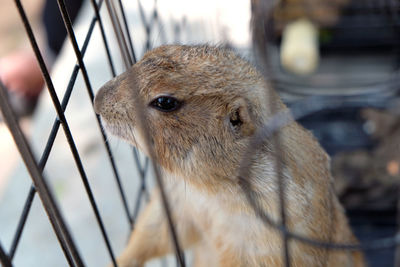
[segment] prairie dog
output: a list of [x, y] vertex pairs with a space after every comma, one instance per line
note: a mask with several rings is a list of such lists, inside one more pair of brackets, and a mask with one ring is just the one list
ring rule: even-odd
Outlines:
[[[156, 161], [162, 170], [179, 240], [184, 249], [190, 248], [194, 250], [194, 266], [282, 266], [282, 237], [280, 232], [268, 226], [255, 214], [239, 184], [238, 171], [240, 163], [251, 138], [272, 116], [268, 106], [272, 97], [281, 111], [286, 108], [277, 95], [253, 66], [228, 49], [204, 45], [196, 46], [166, 45], [145, 53], [142, 59], [123, 74], [106, 83], [97, 94], [95, 100], [95, 111], [101, 115], [107, 129], [136, 146], [143, 149], [143, 134], [138, 130], [137, 112], [133, 96], [137, 96], [142, 101]], [[332, 190], [332, 180], [329, 168], [329, 158], [312, 135], [295, 122], [280, 130], [286, 192], [288, 228], [292, 231], [316, 240], [347, 243], [357, 242], [350, 229], [342, 208]], [[119, 266], [142, 266], [147, 260], [173, 252], [172, 245], [157, 189], [154, 190], [150, 202], [140, 216], [126, 248], [118, 259]], [[245, 178], [263, 209], [276, 221], [280, 221], [273, 149], [267, 139], [264, 144], [254, 151], [249, 177]], [[363, 266], [362, 254], [358, 252], [329, 251], [309, 246], [292, 239], [289, 244], [291, 263], [295, 266]]]

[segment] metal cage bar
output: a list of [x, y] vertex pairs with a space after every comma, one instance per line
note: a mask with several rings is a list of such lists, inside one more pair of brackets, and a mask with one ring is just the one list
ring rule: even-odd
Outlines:
[[324, 242], [312, 239], [300, 234], [296, 233], [290, 231], [280, 223], [275, 222], [270, 215], [263, 211], [254, 198], [248, 184], [245, 179], [249, 174], [250, 163], [247, 159], [251, 158], [251, 152], [262, 144], [267, 139], [284, 127], [294, 121], [306, 116], [322, 110], [331, 109], [342, 107], [350, 106], [354, 103], [343, 102], [341, 97], [309, 97], [293, 105], [290, 110], [285, 110], [278, 113], [271, 118], [268, 124], [264, 125], [253, 138], [241, 163], [240, 168], [239, 176], [241, 180], [241, 186], [251, 206], [259, 218], [263, 220], [266, 225], [274, 228], [282, 233], [286, 233], [290, 238], [318, 248], [337, 250], [365, 250], [363, 251], [393, 248], [400, 244], [400, 234], [386, 238], [381, 238], [365, 243], [358, 243], [352, 244], [342, 243]]
[[20, 128], [16, 118], [7, 99], [6, 89], [0, 81], [0, 108], [7, 124], [12, 134], [18, 149], [26, 166], [35, 186], [38, 191], [44, 207], [67, 260], [70, 266], [83, 266], [83, 263], [75, 244], [57, 205], [51, 191], [48, 186], [36, 162], [25, 137]]
[[[54, 124], [44, 152], [40, 164], [42, 170], [46, 163], [59, 128], [61, 123], [70, 145], [71, 150], [80, 173], [90, 201], [99, 225], [103, 234], [104, 239], [114, 264], [116, 264], [102, 221], [88, 183], [87, 178], [78, 153], [74, 143], [73, 138], [63, 113], [65, 110], [77, 76], [79, 68], [81, 69], [85, 82], [87, 86], [90, 99], [93, 101], [94, 95], [90, 85], [89, 79], [82, 58], [86, 49], [95, 25], [96, 21], [101, 22], [98, 7], [93, 1], [93, 6], [95, 10], [95, 16], [92, 21], [81, 52], [79, 50], [69, 17], [63, 1], [59, 1], [59, 6], [69, 35], [77, 57], [78, 63], [74, 69], [61, 105], [58, 100], [49, 74], [46, 68], [42, 57], [39, 50], [31, 28], [27, 19], [26, 20], [25, 27], [35, 53], [37, 57], [56, 109], [58, 116]], [[29, 213], [32, 202], [36, 192], [34, 187], [31, 187], [18, 226], [12, 245], [12, 256], [14, 255], [24, 228], [25, 223]], [[112, 159], [111, 152], [106, 142], [105, 142], [110, 159], [112, 163], [118, 185], [124, 205], [127, 216], [128, 215], [131, 226], [132, 222], [129, 216], [128, 208], [115, 166]], [[148, 168], [148, 159], [146, 159], [144, 167], [139, 167], [139, 172], [141, 176], [141, 185], [139, 191], [139, 197], [147, 193], [145, 182], [145, 173]], [[102, 25], [99, 25], [102, 35], [108, 59], [113, 76], [115, 76], [115, 71]], [[137, 165], [140, 166], [136, 150], [134, 156]], [[136, 205], [134, 212], [137, 215], [139, 205]], [[131, 49], [132, 57], [135, 57], [132, 44]], [[121, 12], [124, 12], [121, 3], [120, 5]], [[107, 139], [102, 131], [104, 140]], [[69, 258], [68, 263], [73, 264]], [[21, 13], [24, 12], [21, 5]], [[101, 126], [99, 130], [103, 131]], [[102, 1], [100, 1], [99, 6], [101, 5]], [[128, 30], [127, 24], [125, 29]], [[137, 201], [139, 204], [140, 197]]]
[[7, 255], [2, 246], [0, 242], [0, 263], [5, 267], [12, 267], [12, 264], [9, 256]]
[[[19, 220], [17, 229], [13, 239], [12, 244], [10, 251], [10, 257], [13, 258], [16, 250], [25, 225], [26, 220], [29, 214], [30, 208], [36, 192], [34, 186], [31, 186], [28, 196], [25, 202], [23, 211]], [[48, 159], [60, 125], [60, 121], [57, 117], [54, 123], [43, 153], [41, 158], [39, 164], [41, 171], [43, 171]], [[61, 106], [64, 113], [72, 92], [73, 86], [77, 77], [79, 66], [76, 65], [72, 73], [70, 80], [63, 98]], [[94, 23], [92, 23], [90, 27], [82, 49], [82, 53], [83, 55], [86, 51], [91, 34], [93, 30]]]
[[[42, 171], [45, 165], [60, 125], [63, 119], [66, 122], [63, 112], [65, 111], [70, 96], [80, 67], [76, 65], [73, 72], [61, 105], [58, 100], [51, 82], [50, 76], [46, 68], [42, 57], [39, 50], [31, 27], [20, 2], [16, 0], [16, 4], [19, 11], [32, 46], [40, 64], [41, 69], [49, 88], [50, 94], [54, 97], [52, 98], [55, 103], [55, 107], [61, 120], [57, 118], [54, 124], [40, 163], [40, 168]], [[13, 240], [10, 255], [13, 257], [19, 242], [26, 220], [28, 216], [35, 193], [35, 189], [32, 185], [25, 203], [23, 212], [19, 221], [16, 233]], [[94, 28], [96, 22], [96, 18], [93, 18], [83, 44], [81, 54], [84, 55]], [[68, 126], [66, 126], [67, 138], [70, 137], [70, 142], [72, 139], [72, 145], [73, 154], [77, 155], [77, 150], [74, 148], [72, 136], [68, 131]], [[126, 207], [127, 207], [126, 201], [122, 191], [122, 187], [119, 182], [120, 192]], [[109, 52], [105, 36], [102, 37], [106, 47], [106, 51], [109, 56]], [[111, 61], [111, 57], [108, 57], [113, 74], [115, 73], [114, 68]], [[77, 161], [78, 166], [81, 165], [79, 155]], [[82, 165], [78, 169], [83, 173], [84, 173]], [[98, 6], [101, 6], [102, 1], [100, 1]], [[127, 215], [129, 213], [127, 208], [126, 208]], [[70, 264], [71, 260], [69, 260]]]
[[[152, 164], [155, 175], [157, 185], [160, 191], [163, 209], [167, 218], [168, 226], [171, 235], [178, 264], [183, 267], [186, 266], [184, 255], [179, 242], [171, 213], [171, 208], [166, 195], [161, 174], [157, 165], [156, 164]], [[124, 60], [126, 70], [136, 61], [136, 58], [132, 58], [135, 54], [133, 51], [132, 56], [129, 52], [125, 34], [120, 22], [117, 16], [117, 12], [111, 0], [105, 0], [113, 26], [114, 32], [117, 38], [121, 54]], [[148, 134], [148, 129], [144, 113], [141, 108], [143, 104], [136, 100], [136, 106], [138, 106], [139, 127], [143, 129], [145, 138], [147, 139]], [[140, 169], [142, 184], [139, 195], [143, 192], [143, 188], [145, 185], [143, 169]], [[135, 161], [139, 163], [137, 152], [135, 149], [134, 152]], [[143, 11], [141, 8], [141, 18], [143, 22], [145, 20]], [[134, 212], [137, 213], [139, 205], [138, 201]], [[150, 37], [148, 34], [146, 43], [150, 44]], [[152, 148], [147, 141], [146, 139], [147, 147], [152, 151]], [[146, 169], [148, 163], [146, 158], [144, 169]], [[135, 93], [137, 93], [137, 88], [134, 89]], [[146, 46], [146, 50], [150, 49]], [[139, 0], [139, 6], [141, 7]], [[127, 27], [125, 31], [128, 31]]]
[[[280, 218], [280, 225], [286, 229], [287, 221], [285, 191], [285, 178], [283, 174], [282, 147], [279, 132], [275, 132], [271, 137], [271, 145], [274, 152], [273, 163], [275, 171], [275, 180], [278, 190], [277, 194], [278, 194]], [[272, 88], [275, 86], [269, 78], [271, 71], [268, 59], [269, 59], [268, 51], [266, 51], [265, 45], [267, 41], [266, 29], [269, 28], [266, 21], [263, 21], [253, 29], [252, 41], [256, 60], [256, 64], [264, 78], [266, 83]], [[290, 260], [289, 237], [287, 233], [285, 231], [281, 232], [282, 236], [283, 249], [282, 250], [282, 261], [285, 267], [291, 266]], [[269, 17], [272, 13], [272, 6], [264, 1], [259, 10], [253, 9], [257, 17], [262, 17], [264, 16]], [[271, 114], [276, 114], [279, 108], [272, 98], [268, 95], [268, 91], [265, 90], [266, 98], [271, 100], [268, 103]], [[248, 175], [239, 177], [244, 178]], [[247, 190], [250, 189], [246, 187]]]

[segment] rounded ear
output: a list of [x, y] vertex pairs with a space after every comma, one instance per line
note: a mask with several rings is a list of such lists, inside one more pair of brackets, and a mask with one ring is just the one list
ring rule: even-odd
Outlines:
[[245, 137], [249, 136], [253, 134], [255, 130], [255, 125], [246, 102], [243, 98], [236, 98], [230, 105], [230, 113], [228, 114], [229, 118], [229, 123], [231, 128], [237, 135]]

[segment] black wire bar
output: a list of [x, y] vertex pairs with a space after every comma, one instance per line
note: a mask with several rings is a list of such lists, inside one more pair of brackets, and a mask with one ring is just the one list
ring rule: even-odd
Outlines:
[[142, 198], [143, 195], [148, 202], [150, 198], [149, 193], [147, 189], [146, 182], [146, 175], [148, 171], [149, 164], [149, 160], [147, 156], [145, 159], [145, 162], [143, 167], [142, 165], [139, 158], [139, 154], [136, 148], [134, 146], [132, 149], [135, 165], [139, 172], [140, 180], [140, 186], [138, 190], [138, 194], [136, 198], [133, 210], [132, 217], [135, 221], [138, 215]]
[[108, 12], [111, 20], [114, 32], [116, 36], [122, 59], [123, 59], [126, 69], [130, 69], [128, 68], [133, 65], [134, 61], [132, 56], [131, 56], [127, 45], [126, 38], [120, 23], [113, 1], [107, 0], [105, 0], [107, 9]]
[[[378, 239], [365, 243], [360, 244], [356, 243], [352, 244], [327, 242], [308, 238], [298, 233], [291, 232], [282, 221], [278, 222], [274, 221], [270, 215], [264, 211], [255, 198], [251, 188], [246, 178], [247, 178], [251, 169], [251, 158], [257, 148], [261, 146], [267, 140], [274, 142], [274, 136], [279, 135], [279, 130], [290, 123], [303, 117], [323, 110], [351, 107], [358, 103], [356, 98], [352, 101], [344, 96], [315, 96], [309, 97], [292, 105], [290, 110], [285, 110], [278, 112], [255, 134], [250, 143], [240, 165], [239, 172], [239, 176], [240, 184], [250, 205], [259, 218], [263, 220], [266, 226], [276, 228], [287, 239], [293, 239], [315, 247], [326, 249], [345, 250], [373, 250], [393, 248], [400, 244], [400, 232], [391, 237]], [[274, 80], [270, 77], [271, 73], [268, 62], [268, 41], [265, 34], [265, 28], [267, 19], [266, 15], [270, 14], [270, 7], [266, 1], [262, 1], [261, 6], [258, 10], [252, 9], [254, 16], [260, 20], [253, 24], [253, 40], [255, 56], [261, 72], [269, 86]], [[282, 201], [284, 195], [283, 186], [279, 191], [281, 218], [285, 210]], [[283, 256], [286, 261], [286, 266], [290, 264], [288, 260], [289, 256], [289, 252], [287, 247], [285, 247]], [[393, 83], [399, 89], [400, 84], [398, 81]], [[394, 100], [389, 106], [393, 105], [395, 107], [396, 104]], [[277, 155], [279, 160], [281, 156]], [[277, 175], [280, 180], [278, 171]]]
[[[27, 32], [30, 41], [37, 58], [46, 82], [51, 96], [55, 106], [59, 119], [57, 123], [61, 123], [63, 125], [64, 131], [68, 140], [76, 162], [77, 162], [78, 168], [82, 176], [86, 177], [80, 159], [67, 123], [63, 113], [69, 98], [72, 89], [71, 85], [70, 89], [64, 98], [65, 107], [61, 113], [61, 107], [56, 94], [48, 72], [43, 59], [41, 55], [28, 20], [26, 16], [20, 1], [16, 0], [16, 4]], [[92, 32], [94, 27], [94, 21], [93, 21], [89, 30], [89, 34], [90, 36]], [[89, 40], [89, 37], [85, 41], [85, 51]], [[76, 70], [73, 75], [76, 79], [77, 72]], [[49, 147], [50, 143], [54, 141], [54, 139], [47, 144], [47, 148]], [[27, 215], [21, 217], [25, 220], [26, 220]], [[28, 197], [27, 203], [30, 201], [31, 197]], [[17, 239], [20, 234], [22, 232], [18, 232]], [[24, 205], [29, 208], [31, 205]], [[27, 211], [25, 210], [24, 214], [27, 214]], [[23, 226], [18, 228], [22, 230]], [[56, 124], [55, 128], [59, 128]], [[55, 130], [53, 133], [57, 132]], [[13, 249], [15, 252], [15, 248]]]
[[[128, 34], [128, 36], [125, 36], [114, 5], [108, 0], [106, 0], [107, 9], [111, 20], [115, 36], [116, 36], [122, 58], [125, 65], [125, 69], [128, 70], [132, 64], [136, 63], [137, 59], [132, 45], [130, 45], [131, 51], [131, 54], [129, 53], [128, 48], [126, 41], [128, 39], [130, 44], [132, 43], [131, 37], [129, 33], [129, 28], [125, 25], [125, 30]], [[134, 209], [133, 214], [133, 218], [135, 219], [139, 211], [141, 199], [142, 195], [145, 194], [146, 199], [149, 200], [149, 195], [147, 191], [145, 175], [146, 175], [148, 168], [148, 158], [146, 157], [144, 166], [140, 163], [139, 156], [137, 149], [133, 146], [133, 154], [135, 163], [140, 175], [141, 183], [138, 196], [136, 200]], [[124, 10], [121, 2], [120, 7], [122, 14], [124, 14]], [[124, 24], [126, 24], [126, 20], [124, 18]]]
[[137, 60], [135, 52], [133, 46], [132, 38], [131, 37], [129, 28], [125, 14], [125, 11], [121, 0], [118, 0], [119, 7], [121, 12], [122, 18], [126, 33], [129, 46], [132, 58], [134, 63], [136, 63]]
[[[150, 197], [146, 187], [146, 176], [148, 168], [149, 162], [149, 160], [146, 156], [145, 160], [145, 164], [142, 168], [137, 162], [137, 166], [141, 180], [141, 184], [138, 190], [138, 193], [136, 198], [135, 205], [132, 216], [135, 220], [137, 217], [139, 212], [141, 201], [144, 194], [144, 196], [146, 201], [149, 201]], [[134, 148], [134, 153], [135, 161], [139, 162], [138, 154], [136, 148]]]
[[[13, 241], [11, 249], [11, 255], [13, 256], [20, 239], [22, 232], [24, 226], [28, 215], [35, 192], [34, 187], [31, 187], [28, 197], [25, 203], [24, 209], [19, 222], [16, 234]], [[60, 123], [61, 122], [57, 119], [53, 127], [52, 134], [51, 133], [52, 138], [47, 139], [50, 141], [47, 144], [46, 149], [41, 161], [42, 170], [46, 162], [56, 135]], [[71, 78], [69, 84], [67, 91], [63, 100], [62, 107], [63, 111], [65, 111], [68, 100], [78, 73], [79, 67], [80, 66], [76, 65]], [[96, 22], [96, 18], [93, 18], [87, 35], [86, 36], [84, 44], [82, 48], [82, 57], [85, 52]], [[115, 75], [114, 67], [111, 59], [107, 43], [102, 26], [103, 25], [99, 25], [101, 30], [103, 39], [106, 49], [108, 59], [113, 75]], [[124, 195], [122, 191], [122, 187], [117, 177], [117, 181], [122, 198], [125, 203], [124, 199]], [[97, 7], [102, 5], [102, 1], [100, 1], [98, 6], [96, 5], [97, 12], [98, 11]], [[124, 210], [128, 211], [127, 206], [125, 205], [126, 209]], [[27, 29], [27, 32], [32, 31]], [[33, 36], [33, 32], [31, 35]]]
[[140, 17], [143, 25], [145, 29], [146, 37], [145, 51], [149, 50], [151, 48], [150, 41], [151, 28], [148, 22], [147, 22], [143, 7], [140, 0], [138, 0], [138, 5]]
[[[126, 69], [130, 69], [128, 68], [137, 61], [135, 53], [133, 47], [131, 38], [125, 17], [124, 18], [125, 30], [127, 34], [126, 38], [119, 22], [115, 7], [112, 3], [107, 4], [108, 11], [118, 43], [120, 50]], [[137, 218], [143, 194], [144, 196], [145, 194], [146, 200], [149, 200], [149, 196], [146, 185], [146, 181], [145, 177], [148, 169], [148, 159], [146, 156], [144, 167], [140, 162], [138, 153], [137, 149], [134, 147], [132, 147], [135, 164], [139, 172], [141, 183], [138, 194], [136, 199], [132, 216], [132, 221], [131, 228], [133, 228], [133, 221]], [[131, 52], [130, 54], [126, 45], [126, 39], [128, 39], [130, 46]], [[123, 16], [125, 12], [121, 1], [120, 4], [120, 9]], [[106, 51], [108, 48], [106, 45]], [[106, 0], [106, 4], [108, 1]], [[112, 76], [115, 77], [115, 75]]]
[[[95, 12], [95, 16], [99, 24], [99, 26], [102, 38], [105, 48], [108, 62], [111, 70], [112, 76], [113, 77], [117, 76], [116, 75], [116, 73], [114, 65], [112, 60], [110, 51], [103, 24], [100, 14], [99, 9], [100, 8], [102, 3], [103, 3], [103, 0], [100, 1], [99, 6], [98, 3], [97, 5], [95, 0], [91, 0], [91, 3], [93, 8]], [[84, 56], [84, 46], [82, 49], [82, 56]]]
[[36, 191], [35, 186], [31, 185], [27, 198], [24, 205], [23, 211], [18, 222], [17, 228], [11, 245], [10, 252], [10, 259], [12, 260], [14, 256], [21, 237], [27, 219], [29, 214], [30, 210]]
[[[34, 186], [32, 185], [30, 189], [26, 200], [24, 206], [23, 211], [18, 222], [18, 225], [12, 243], [10, 250], [10, 258], [13, 259], [26, 222], [28, 216], [30, 211], [31, 205], [35, 195], [36, 191]], [[50, 153], [58, 131], [61, 122], [57, 117], [54, 123], [49, 137], [43, 153], [39, 163], [40, 170], [43, 171]], [[61, 105], [62, 111], [65, 112], [66, 108], [72, 92], [79, 70], [79, 66], [75, 65], [72, 73], [65, 93]], [[82, 47], [82, 57], [86, 51], [95, 26], [96, 18], [93, 18], [88, 31]], [[103, 40], [105, 45], [109, 63], [113, 76], [115, 72], [113, 64], [111, 59], [108, 47], [107, 40], [103, 34]], [[96, 3], [96, 8], [101, 7], [103, 0], [100, 0], [98, 6]], [[27, 33], [32, 30], [27, 29]], [[99, 27], [102, 29], [102, 26]]]
[[[31, 205], [33, 201], [36, 192], [35, 188], [32, 184], [27, 197], [24, 206], [23, 211], [19, 220], [17, 229], [13, 239], [10, 251], [11, 260], [14, 256], [28, 216], [30, 211]], [[56, 118], [49, 136], [47, 139], [46, 145], [39, 162], [39, 167], [42, 172], [46, 164], [52, 148], [61, 123], [60, 120]], [[74, 83], [78, 73], [79, 68], [76, 66], [74, 70], [65, 94], [63, 98], [62, 104], [61, 104], [63, 112], [65, 111], [68, 101], [71, 95]]]
[[[26, 200], [24, 206], [23, 211], [19, 220], [17, 229], [13, 239], [10, 251], [10, 257], [13, 258], [14, 256], [28, 216], [30, 211], [31, 205], [33, 201], [36, 191], [34, 186], [32, 185], [30, 189]], [[56, 118], [49, 136], [43, 153], [39, 162], [39, 167], [42, 172], [46, 164], [52, 148], [61, 123], [60, 120]], [[66, 107], [70, 96], [72, 92], [73, 84], [74, 83], [70, 82], [65, 95], [62, 104], [62, 108], [64, 112]], [[77, 76], [78, 71], [76, 67], [72, 75], [72, 78]]]
[[[125, 213], [129, 223], [130, 228], [132, 228], [133, 222], [129, 212], [126, 195], [123, 189], [120, 177], [117, 169], [116, 164], [107, 140], [107, 136], [101, 124], [99, 116], [96, 113], [96, 118], [104, 143], [107, 153], [118, 188], [123, 205]], [[111, 55], [108, 44], [105, 34], [104, 29], [102, 25], [98, 7], [94, 0], [92, 4], [95, 10], [95, 15], [93, 18], [93, 22], [97, 20], [99, 23], [100, 28], [102, 37], [106, 52], [108, 61], [110, 66], [113, 78], [116, 75], [115, 68], [111, 58]], [[86, 77], [85, 84], [87, 80], [87, 88], [90, 99], [93, 106], [94, 96], [93, 91], [90, 84], [86, 69], [83, 63], [83, 58], [85, 50], [84, 51], [82, 47], [82, 52], [80, 52], [75, 39], [74, 49], [77, 48], [75, 51], [78, 58], [80, 58], [80, 64], [78, 59], [79, 66], [82, 70], [83, 76]], [[71, 29], [73, 35], [72, 23], [70, 23]], [[70, 35], [71, 40], [74, 40], [72, 37], [74, 37]], [[102, 4], [103, 0], [99, 3]]]
[[[183, 252], [180, 246], [172, 216], [170, 207], [159, 168], [156, 163], [152, 164], [158, 188], [159, 188], [163, 207], [167, 220], [168, 225], [173, 243], [177, 260], [177, 264], [182, 267], [186, 266]], [[127, 47], [126, 40], [123, 30], [119, 21], [117, 13], [111, 0], [105, 0], [107, 5], [109, 14], [113, 23], [113, 28], [119, 44], [120, 51], [125, 63], [126, 69], [129, 68], [134, 60], [131, 58]], [[139, 101], [138, 97], [134, 97], [138, 110], [139, 124], [139, 128], [144, 129], [146, 146], [149, 150], [152, 159], [154, 159], [153, 149], [149, 142], [148, 137], [149, 130], [142, 107], [143, 103]], [[140, 170], [142, 182], [142, 187], [146, 185], [144, 183], [145, 179], [143, 170], [147, 169], [147, 164], [146, 162], [144, 168]], [[141, 7], [140, 1], [138, 1], [141, 15], [142, 23], [146, 24], [144, 13]], [[136, 149], [134, 152], [135, 161], [139, 164], [139, 160]], [[136, 214], [140, 205], [136, 202], [135, 212]], [[148, 34], [146, 43], [150, 44], [150, 35]], [[132, 76], [133, 84], [136, 84], [134, 80], [136, 78]], [[138, 92], [137, 88], [134, 88], [136, 95]], [[140, 188], [140, 192], [144, 191]], [[146, 50], [150, 47], [146, 47]]]
[[[240, 184], [250, 205], [256, 214], [268, 227], [272, 227], [286, 235], [290, 238], [318, 248], [340, 250], [375, 250], [393, 248], [400, 244], [400, 234], [385, 238], [381, 238], [371, 241], [363, 243], [337, 243], [321, 241], [309, 238], [301, 234], [292, 232], [285, 227], [279, 222], [274, 221], [270, 215], [265, 212], [254, 197], [254, 195], [246, 179], [251, 169], [251, 158], [254, 153], [254, 150], [261, 146], [264, 142], [278, 132], [280, 129], [301, 118], [323, 110], [335, 109], [339, 108], [352, 107], [353, 103], [343, 101], [342, 97], [324, 97], [319, 96], [315, 97], [309, 97], [296, 103], [289, 109], [278, 112], [270, 119], [268, 123], [261, 128], [252, 138], [240, 165], [239, 174]], [[388, 105], [389, 106], [397, 104], [395, 102]]]
[[[130, 54], [126, 42], [127, 38], [131, 44], [132, 43], [130, 34], [126, 37], [120, 23], [118, 17], [115, 7], [111, 1], [106, 0], [107, 9], [111, 20], [115, 36], [116, 36], [120, 51], [126, 70], [130, 68], [132, 64], [136, 63], [136, 58], [135, 53], [132, 45]], [[137, 149], [133, 147], [133, 154], [136, 166], [138, 169], [141, 181], [141, 183], [138, 196], [135, 202], [135, 206], [133, 212], [133, 218], [137, 217], [139, 211], [141, 200], [143, 193], [149, 199], [145, 181], [145, 176], [147, 172], [148, 168], [148, 158], [146, 157], [144, 167], [140, 162], [139, 155]], [[121, 3], [121, 12], [124, 13], [123, 7]], [[126, 26], [126, 32], [129, 33], [129, 30]]]
[[[288, 245], [289, 239], [294, 239], [312, 246], [329, 249], [350, 250], [368, 250], [392, 248], [399, 244], [400, 240], [400, 233], [396, 234], [394, 237], [378, 239], [368, 243], [362, 244], [341, 244], [329, 242], [324, 242], [310, 239], [297, 233], [290, 232], [285, 225], [285, 195], [284, 191], [285, 187], [281, 171], [282, 157], [279, 141], [279, 129], [295, 120], [318, 111], [336, 107], [352, 106], [354, 104], [345, 97], [340, 97], [327, 96], [307, 98], [305, 101], [296, 104], [291, 107], [292, 111], [287, 110], [276, 113], [276, 110], [272, 110], [275, 115], [265, 127], [258, 132], [247, 149], [247, 153], [243, 159], [240, 168], [239, 176], [241, 183], [242, 189], [245, 193], [248, 200], [257, 215], [264, 221], [267, 226], [275, 228], [280, 231], [284, 239], [283, 259], [286, 266], [290, 266], [290, 253]], [[274, 146], [275, 158], [275, 162], [277, 177], [280, 207], [281, 221], [276, 222], [266, 213], [255, 199], [246, 180], [251, 167], [249, 159], [256, 148], [260, 146], [268, 139]], [[268, 57], [268, 41], [265, 33], [267, 32], [265, 28], [268, 20], [267, 16], [270, 12], [271, 7], [266, 1], [262, 1], [261, 5], [258, 10], [253, 8], [253, 15], [259, 20], [253, 26], [253, 42], [256, 62], [267, 83], [273, 88], [276, 88], [275, 79], [270, 77], [272, 72], [270, 68]], [[394, 86], [399, 85], [398, 81], [394, 81]], [[275, 103], [269, 103], [273, 109]]]
[[[72, 27], [72, 23], [66, 8], [64, 1], [58, 0], [58, 4], [64, 23], [66, 29], [70, 40], [74, 50], [87, 90], [89, 96], [93, 106], [94, 95], [85, 66], [83, 60], [81, 52], [79, 49], [75, 35]], [[78, 167], [80, 171], [82, 180], [97, 221], [99, 226], [102, 233], [103, 238], [112, 261], [114, 266], [117, 266], [116, 260], [107, 234], [92, 192], [86, 175], [85, 175], [81, 161], [77, 161]], [[107, 138], [103, 128], [102, 128], [99, 117], [100, 116], [96, 115], [96, 119], [105, 144], [110, 161], [115, 172], [116, 177], [118, 176], [115, 163], [111, 155], [111, 150], [107, 142], [106, 143]], [[130, 217], [129, 212], [126, 201], [123, 202], [127, 215], [128, 219], [131, 225], [132, 221]], [[79, 156], [76, 151], [77, 160]]]
[[[185, 258], [184, 253], [181, 248], [177, 235], [174, 222], [171, 213], [171, 209], [167, 194], [166, 194], [161, 173], [157, 164], [153, 162], [152, 166], [155, 176], [157, 185], [160, 191], [161, 198], [171, 236], [173, 242], [177, 264], [179, 266], [186, 266]], [[145, 28], [146, 32], [146, 41], [145, 52], [152, 48], [150, 44], [151, 36], [151, 29], [157, 22], [162, 30], [162, 26], [158, 14], [156, 6], [157, 4], [157, 0], [154, 0], [154, 4], [153, 11], [151, 17], [150, 22], [147, 21], [143, 7], [140, 0], [138, 0], [138, 5], [140, 16], [142, 23]], [[139, 107], [138, 115], [140, 123], [139, 127], [144, 130], [146, 138], [147, 148], [150, 149], [150, 155], [154, 152], [152, 147], [147, 137], [149, 136], [149, 131], [146, 118], [145, 119], [146, 114]], [[143, 103], [137, 103], [138, 106], [141, 107]], [[135, 93], [138, 93], [138, 88], [134, 88], [136, 89]], [[161, 29], [159, 33], [164, 33]], [[150, 158], [154, 159], [154, 155]], [[135, 98], [139, 100], [139, 97]]]
[[157, 159], [154, 150], [154, 148], [151, 143], [149, 135], [150, 131], [148, 127], [144, 105], [141, 100], [139, 94], [139, 90], [137, 86], [133, 86], [138, 84], [136, 75], [133, 73], [129, 77], [130, 81], [129, 81], [132, 85], [133, 99], [135, 107], [137, 107], [137, 114], [135, 114], [138, 118], [138, 128], [143, 130], [144, 144], [145, 148], [148, 152], [149, 156], [153, 161], [152, 165], [156, 181], [157, 187], [159, 191], [161, 199], [161, 203], [166, 217], [168, 226], [172, 240], [177, 260], [178, 266], [184, 267], [186, 266], [183, 252], [180, 245], [171, 211], [171, 207], [165, 190], [164, 183], [161, 172], [159, 166], [156, 161]]
[[11, 259], [10, 258], [6, 253], [3, 248], [3, 247], [0, 242], [0, 264], [1, 262], [2, 266], [7, 267], [12, 267]]
[[[83, 55], [78, 46], [74, 31], [73, 30], [71, 21], [65, 5], [65, 2], [61, 0], [58, 3], [64, 22], [69, 37], [77, 58], [79, 67], [81, 70], [90, 100], [92, 105], [94, 100], [94, 95], [85, 66], [83, 60]], [[132, 228], [132, 220], [130, 216], [126, 198], [121, 184], [120, 179], [112, 153], [108, 143], [106, 133], [101, 125], [99, 116], [96, 113], [96, 118], [104, 143], [112, 168], [118, 187], [128, 221]], [[92, 21], [95, 21], [97, 17], [98, 11], [96, 13]], [[91, 192], [89, 193], [91, 187], [88, 187], [88, 194], [90, 199]], [[100, 218], [99, 213], [96, 217]], [[104, 38], [105, 45], [107, 43]], [[95, 202], [93, 197], [93, 199], [93, 205]], [[109, 50], [107, 53], [109, 54]]]
[[[159, 16], [156, 8], [157, 0], [154, 0], [154, 6], [153, 11], [150, 17], [150, 19], [146, 19], [146, 17], [143, 6], [142, 5], [140, 0], [138, 0], [138, 7], [141, 20], [143, 25], [145, 29], [146, 36], [145, 51], [151, 49], [151, 35], [153, 27], [156, 25], [161, 29], [163, 28], [163, 26], [161, 20]], [[165, 43], [166, 39], [163, 31], [161, 30], [160, 29], [160, 37], [162, 42]]]
[[[150, 40], [151, 42], [151, 30], [157, 21], [158, 22], [159, 26], [162, 30], [162, 25], [159, 19], [158, 13], [156, 8], [157, 0], [154, 0], [154, 2], [153, 13], [152, 11], [150, 22], [147, 21], [145, 13], [142, 5], [140, 0], [137, 1], [141, 21], [145, 30], [146, 36], [145, 51], [147, 51], [151, 49]], [[148, 159], [146, 158], [145, 164], [144, 168], [139, 168], [139, 170], [142, 174], [141, 176], [142, 182], [142, 189], [140, 189], [140, 194], [144, 193], [147, 200], [150, 198], [149, 194], [147, 191], [145, 184], [145, 180], [143, 175], [147, 172], [148, 166]], [[134, 211], [134, 215], [136, 214], [137, 216], [139, 209], [140, 205], [141, 204], [136, 202], [135, 210]], [[137, 161], [138, 164], [139, 160], [138, 154], [135, 148], [134, 152], [134, 156], [136, 163]], [[163, 31], [160, 31], [160, 35], [164, 36]], [[165, 42], [166, 38], [163, 38], [162, 42]]]
[[[75, 244], [59, 209], [54, 197], [45, 180], [38, 165], [35, 160], [33, 154], [12, 110], [7, 98], [6, 89], [0, 81], [0, 109], [7, 125], [13, 137], [17, 147], [32, 179], [36, 189], [37, 189], [43, 205], [66, 258], [70, 266], [84, 266]], [[17, 2], [18, 7], [23, 11], [22, 6]], [[26, 15], [22, 17], [26, 19]]]
[[[272, 71], [269, 63], [269, 54], [265, 45], [268, 43], [267, 34], [267, 28], [272, 27], [267, 24], [272, 13], [271, 4], [261, 1], [259, 9], [252, 8], [254, 14], [260, 21], [254, 26], [252, 34], [253, 48], [256, 60], [256, 64], [264, 78], [268, 88], [274, 88], [274, 85], [269, 78]], [[285, 188], [286, 185], [283, 173], [283, 159], [281, 139], [279, 133], [275, 133], [270, 137], [271, 141], [271, 145], [274, 153], [274, 161], [273, 163], [275, 171], [275, 180], [278, 190], [278, 203], [280, 215], [280, 225], [286, 229], [287, 221], [286, 209]], [[289, 237], [285, 231], [281, 232], [282, 236], [283, 249], [282, 250], [282, 261], [285, 267], [291, 267], [290, 258]], [[271, 114], [276, 114], [279, 109], [278, 104], [268, 90], [266, 88], [265, 94]]]

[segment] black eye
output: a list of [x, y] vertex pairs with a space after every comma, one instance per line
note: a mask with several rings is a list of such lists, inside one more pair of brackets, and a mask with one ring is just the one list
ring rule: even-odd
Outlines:
[[161, 96], [159, 97], [158, 97], [151, 102], [150, 105], [151, 106], [161, 111], [165, 112], [169, 112], [174, 111], [181, 107], [181, 102], [175, 98], [170, 96]]

